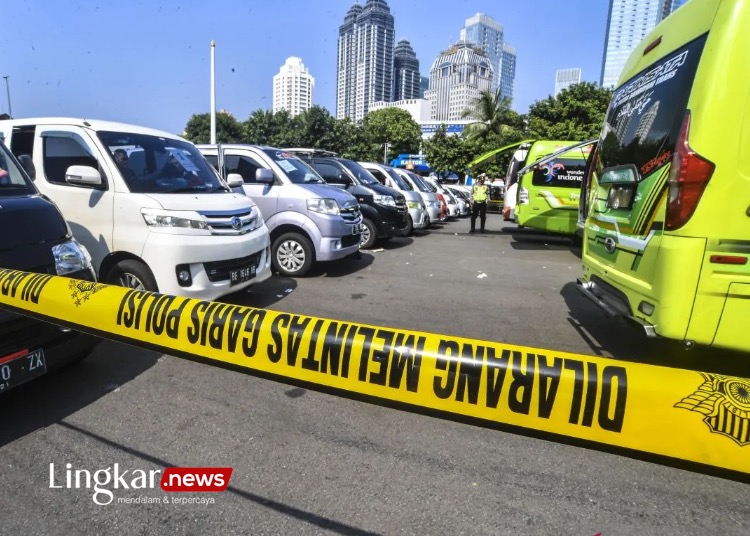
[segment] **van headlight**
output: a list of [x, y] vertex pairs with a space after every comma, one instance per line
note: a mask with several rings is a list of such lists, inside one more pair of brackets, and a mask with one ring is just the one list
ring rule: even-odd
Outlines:
[[422, 209], [423, 207], [421, 203], [422, 202], [414, 201], [407, 201], [407, 205], [408, 209]]
[[310, 211], [328, 215], [340, 215], [340, 208], [336, 200], [327, 198], [307, 199], [307, 207]]
[[392, 196], [388, 195], [374, 195], [374, 202], [383, 206], [396, 208], [395, 200]]
[[162, 228], [178, 228], [207, 230], [208, 227], [206, 223], [197, 213], [169, 211], [150, 209], [142, 209], [141, 212], [145, 221], [148, 226]]
[[259, 228], [265, 224], [264, 219], [260, 210], [257, 206], [254, 206], [251, 211], [250, 218], [251, 216], [250, 226], [247, 232], [253, 231]]
[[91, 258], [85, 247], [78, 243], [75, 239], [72, 239], [52, 247], [52, 251], [55, 263], [56, 272], [58, 276], [62, 276], [91, 268]]

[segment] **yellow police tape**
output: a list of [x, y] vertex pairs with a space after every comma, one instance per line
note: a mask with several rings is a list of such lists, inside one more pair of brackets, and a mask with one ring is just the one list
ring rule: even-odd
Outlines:
[[186, 357], [195, 356], [237, 367], [259, 375], [454, 418], [492, 427], [517, 427], [631, 451], [697, 464], [699, 469], [745, 480], [750, 471], [750, 380], [718, 375], [413, 331], [387, 328], [164, 295], [51, 276], [0, 269], [0, 306], [109, 338]]

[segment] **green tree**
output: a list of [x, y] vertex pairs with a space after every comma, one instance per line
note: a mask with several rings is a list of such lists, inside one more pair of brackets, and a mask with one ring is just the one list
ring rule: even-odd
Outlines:
[[511, 99], [502, 96], [499, 87], [496, 92], [484, 91], [475, 99], [471, 106], [462, 113], [463, 118], [475, 119], [476, 121], [467, 125], [464, 134], [469, 138], [478, 138], [486, 140], [496, 136], [504, 137], [519, 137], [524, 128], [523, 116], [511, 109]]
[[336, 121], [334, 128], [334, 137], [335, 143], [330, 149], [343, 157], [359, 161], [365, 161], [372, 160], [373, 151], [378, 151], [373, 146], [366, 136], [361, 124], [353, 122], [350, 118]]
[[611, 90], [602, 88], [591, 82], [585, 82], [570, 86], [562, 91], [555, 97], [551, 96], [545, 99], [535, 102], [530, 108], [528, 115], [528, 127], [531, 137], [546, 139], [554, 139], [578, 141], [596, 137], [601, 133], [605, 115], [613, 93]]
[[275, 113], [271, 111], [259, 109], [252, 113], [244, 124], [245, 130], [245, 136], [247, 143], [277, 147], [296, 147], [300, 145], [300, 120], [296, 117], [292, 117], [287, 111], [283, 110]]
[[399, 108], [392, 107], [380, 109], [369, 113], [365, 116], [362, 125], [364, 135], [370, 146], [370, 156], [367, 160], [382, 161], [384, 152], [383, 144], [390, 143], [389, 157], [404, 154], [416, 153], [419, 149], [421, 138], [421, 130], [418, 124], [407, 111]]
[[445, 125], [441, 125], [430, 139], [425, 142], [424, 147], [424, 151], [428, 163], [439, 177], [444, 178], [452, 173], [456, 173], [462, 176], [465, 172], [467, 165], [471, 159], [469, 147], [471, 143], [459, 136], [449, 135], [446, 132]]
[[[230, 114], [223, 112], [216, 113], [216, 141], [219, 143], [239, 143], [243, 141], [244, 137], [244, 131], [242, 123], [238, 121]], [[210, 143], [210, 113], [196, 114], [189, 119], [184, 132], [184, 137], [190, 141], [197, 144], [202, 143]]]
[[320, 106], [314, 105], [310, 109], [306, 110], [299, 115], [296, 120], [300, 128], [299, 135], [299, 144], [301, 147], [334, 150], [333, 147], [338, 147], [336, 124], [336, 119], [329, 113], [327, 109]]

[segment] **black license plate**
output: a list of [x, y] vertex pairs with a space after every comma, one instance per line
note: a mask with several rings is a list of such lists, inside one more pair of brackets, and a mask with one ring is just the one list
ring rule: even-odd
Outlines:
[[23, 350], [6, 356], [0, 357], [0, 392], [6, 391], [44, 374], [46, 371], [46, 363], [42, 348], [34, 351]]
[[252, 265], [230, 270], [230, 282], [231, 286], [242, 283], [251, 279], [255, 277], [256, 273], [256, 267]]

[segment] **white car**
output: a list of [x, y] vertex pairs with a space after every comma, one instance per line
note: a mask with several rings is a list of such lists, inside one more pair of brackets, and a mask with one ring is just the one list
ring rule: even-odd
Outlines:
[[447, 206], [447, 218], [457, 218], [460, 214], [458, 203], [453, 193], [452, 193], [441, 183], [432, 177], [426, 177], [425, 179], [436, 188], [438, 192], [442, 194], [445, 199]]
[[374, 176], [382, 185], [399, 191], [404, 197], [406, 201], [411, 222], [410, 234], [412, 229], [426, 229], [431, 223], [429, 214], [421, 195], [390, 166], [375, 163], [363, 162], [359, 162], [362, 166]]
[[84, 119], [58, 118], [37, 118], [0, 121], [0, 134], [16, 156], [29, 155], [33, 163], [36, 187], [58, 206], [77, 240], [87, 248], [100, 281], [140, 289], [207, 300], [212, 300], [265, 280], [271, 276], [269, 231], [257, 206], [245, 195], [232, 192], [230, 188], [242, 185], [224, 182], [192, 143], [166, 132], [126, 124]]

